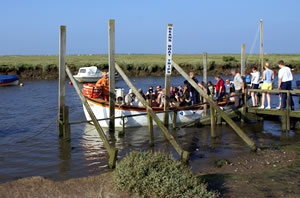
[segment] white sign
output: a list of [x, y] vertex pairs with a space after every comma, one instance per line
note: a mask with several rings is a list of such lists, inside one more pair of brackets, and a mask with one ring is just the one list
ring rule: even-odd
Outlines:
[[167, 75], [171, 75], [172, 69], [172, 52], [173, 48], [172, 50], [173, 36], [173, 29], [172, 25], [168, 25], [167, 30], [167, 40], [166, 45], [167, 43], [166, 48], [166, 61], [165, 74]]

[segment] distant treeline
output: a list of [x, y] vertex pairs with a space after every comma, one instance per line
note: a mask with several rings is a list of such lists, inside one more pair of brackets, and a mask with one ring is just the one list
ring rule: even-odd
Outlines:
[[[21, 79], [54, 79], [58, 78], [58, 74], [59, 56], [0, 56], [0, 73], [11, 73], [18, 74]], [[128, 76], [160, 76], [164, 75], [165, 63], [165, 55], [161, 54], [115, 54], [116, 63], [120, 65]], [[228, 74], [231, 68], [240, 69], [241, 55], [237, 54], [208, 54], [207, 59], [208, 75], [221, 74]], [[101, 70], [108, 70], [108, 55], [68, 55], [66, 58], [66, 63], [74, 74], [77, 72], [80, 67], [95, 65]], [[190, 71], [194, 71], [198, 74], [202, 74], [203, 66], [203, 54], [173, 54], [173, 60], [187, 72]], [[284, 60], [287, 65], [293, 68], [295, 73], [300, 72], [300, 54], [264, 54], [264, 62], [269, 62], [272, 69], [278, 69], [277, 62], [279, 60]], [[251, 69], [251, 67], [256, 66], [260, 69], [260, 58], [259, 54], [250, 54], [246, 56], [246, 71]], [[178, 72], [173, 70], [172, 75], [178, 75]]]

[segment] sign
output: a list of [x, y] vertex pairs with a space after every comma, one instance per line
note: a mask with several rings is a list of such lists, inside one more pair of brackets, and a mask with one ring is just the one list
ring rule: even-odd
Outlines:
[[173, 45], [172, 47], [173, 43], [173, 28], [172, 24], [169, 24], [167, 27], [167, 34], [166, 51], [166, 59], [165, 74], [167, 75], [171, 75], [172, 69], [172, 55]]

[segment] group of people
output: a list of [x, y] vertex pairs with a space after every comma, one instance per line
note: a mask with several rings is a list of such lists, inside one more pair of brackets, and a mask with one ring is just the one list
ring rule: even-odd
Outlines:
[[[241, 107], [243, 103], [242, 95], [245, 93], [245, 89], [247, 85], [246, 82], [247, 77], [243, 77], [235, 70], [230, 70], [233, 77], [233, 82], [228, 79], [224, 80], [218, 75], [215, 76], [216, 83], [214, 85], [210, 80], [206, 84], [197, 80], [193, 71], [189, 73], [190, 78], [208, 95], [216, 96], [216, 100], [221, 101], [224, 97], [233, 98], [235, 108]], [[252, 106], [269, 109], [271, 109], [271, 100], [270, 93], [267, 91], [273, 89], [273, 81], [275, 77], [274, 72], [270, 69], [270, 65], [266, 62], [262, 76], [256, 67], [252, 68], [250, 81], [251, 85], [251, 89], [259, 89], [260, 82], [263, 81], [261, 85], [261, 89], [266, 91], [262, 93], [262, 96], [260, 106], [256, 92], [250, 92], [252, 102]], [[176, 87], [172, 86], [170, 88], [170, 106], [185, 106], [197, 104], [204, 101], [203, 99], [195, 88], [186, 80], [183, 83], [183, 87], [180, 85]], [[160, 85], [157, 85], [155, 91], [151, 85], [147, 92], [143, 93], [142, 89], [138, 89], [143, 98], [149, 100], [151, 106], [162, 107], [165, 105], [165, 101], [166, 89], [161, 87]], [[285, 65], [283, 59], [277, 62], [279, 67], [278, 78], [278, 90], [291, 90], [293, 77], [291, 70], [288, 66]], [[102, 78], [97, 81], [96, 86], [101, 87], [103, 99], [108, 102], [109, 90], [109, 82], [106, 71], [102, 73]], [[142, 105], [138, 100], [135, 95], [130, 89], [128, 94], [127, 94], [122, 102], [128, 105], [135, 105], [139, 106]], [[286, 109], [287, 92], [279, 94], [280, 99], [278, 109]], [[292, 96], [290, 98], [289, 104], [292, 110], [294, 109], [294, 102]], [[267, 105], [265, 108], [265, 103], [267, 100]]]
[[[262, 80], [261, 88], [265, 92], [262, 92], [262, 96], [260, 106], [259, 103], [257, 93], [253, 91], [250, 93], [253, 107], [257, 107], [265, 109], [271, 109], [271, 97], [268, 91], [273, 89], [273, 81], [275, 77], [274, 71], [270, 69], [269, 63], [264, 64], [264, 70], [261, 75], [256, 66], [252, 68], [251, 79], [250, 85], [251, 89], [258, 89]], [[284, 60], [281, 60], [277, 63], [280, 68], [278, 72], [278, 90], [292, 90], [292, 86], [293, 76], [290, 68], [284, 64]], [[234, 77], [235, 95], [236, 93], [235, 100], [235, 107], [239, 107], [242, 105], [242, 101], [237, 96], [243, 94], [246, 85], [242, 78], [241, 78], [240, 74], [233, 71], [232, 73]], [[287, 93], [280, 93], [279, 96], [279, 104], [277, 109], [286, 109], [287, 99]], [[294, 109], [294, 102], [292, 97], [290, 97], [289, 105], [292, 111]], [[267, 101], [267, 105], [265, 106], [266, 101]], [[241, 89], [238, 88], [241, 87]]]

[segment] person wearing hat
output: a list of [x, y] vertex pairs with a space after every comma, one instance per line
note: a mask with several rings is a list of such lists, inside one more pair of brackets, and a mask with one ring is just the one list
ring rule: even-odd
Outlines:
[[[263, 75], [262, 77], [263, 83], [261, 87], [262, 90], [272, 90], [272, 82], [274, 78], [274, 73], [270, 68], [269, 63], [266, 63], [265, 66], [265, 70], [263, 71]], [[266, 109], [271, 109], [271, 101], [270, 93], [268, 92], [263, 92], [262, 95], [262, 99], [260, 108], [266, 108], [264, 107], [265, 101], [266, 96], [267, 98], [267, 105]]]
[[100, 87], [102, 90], [102, 95], [104, 100], [107, 101], [108, 101], [109, 95], [109, 80], [107, 76], [107, 72], [102, 72], [102, 76], [96, 83], [96, 87]]

